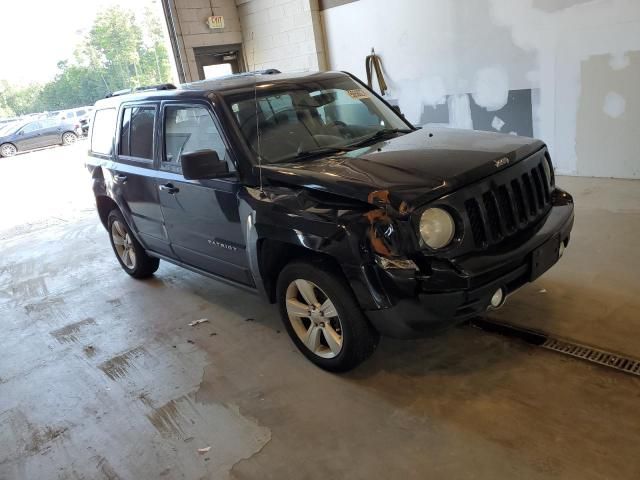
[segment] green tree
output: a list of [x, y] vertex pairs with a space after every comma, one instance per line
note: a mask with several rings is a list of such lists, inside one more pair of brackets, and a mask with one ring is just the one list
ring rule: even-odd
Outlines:
[[0, 108], [10, 114], [6, 116], [19, 115], [35, 112], [40, 108], [39, 98], [42, 88], [39, 84], [33, 84], [23, 87], [14, 87], [4, 80], [0, 89]]
[[145, 30], [146, 48], [141, 57], [141, 66], [147, 81], [145, 84], [164, 83], [171, 81], [171, 67], [166, 46], [163, 27], [159, 16], [155, 15], [151, 8], [147, 7], [145, 10]]
[[39, 96], [39, 107], [44, 110], [49, 111], [62, 109], [95, 103], [96, 99], [104, 97], [108, 90], [102, 81], [100, 71], [92, 69], [87, 66], [72, 64], [70, 65], [66, 62], [59, 62], [58, 66], [59, 71], [54, 80], [45, 85], [42, 89]]
[[8, 96], [10, 89], [9, 83], [5, 80], [0, 80], [0, 118], [7, 117], [11, 117], [15, 116], [15, 113], [8, 103]]
[[87, 47], [83, 50], [84, 62], [103, 66], [105, 79], [112, 90], [116, 90], [150, 84], [168, 82], [171, 76], [168, 56], [164, 43], [164, 35], [160, 19], [148, 7], [145, 12], [145, 22], [143, 26], [138, 25], [133, 12], [117, 7], [111, 7], [99, 14], [87, 38]]

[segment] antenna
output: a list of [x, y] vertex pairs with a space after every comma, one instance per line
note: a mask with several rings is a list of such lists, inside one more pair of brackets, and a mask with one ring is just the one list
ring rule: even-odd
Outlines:
[[261, 161], [261, 145], [259, 115], [259, 106], [257, 96], [257, 78], [255, 56], [255, 47], [254, 32], [252, 32], [252, 52], [254, 83], [254, 100], [255, 106], [256, 124], [257, 146], [258, 163], [259, 171], [259, 188], [261, 196], [264, 197], [263, 182], [262, 176]]

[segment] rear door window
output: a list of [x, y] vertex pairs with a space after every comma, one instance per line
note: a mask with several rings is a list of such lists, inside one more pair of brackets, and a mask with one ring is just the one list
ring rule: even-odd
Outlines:
[[153, 160], [154, 133], [155, 129], [155, 114], [156, 110], [155, 106], [128, 106], [123, 109], [121, 125], [119, 148], [119, 155], [128, 156], [148, 160]]
[[111, 155], [116, 123], [116, 110], [112, 108], [108, 109], [98, 110], [95, 113], [91, 138], [91, 152], [107, 155]]

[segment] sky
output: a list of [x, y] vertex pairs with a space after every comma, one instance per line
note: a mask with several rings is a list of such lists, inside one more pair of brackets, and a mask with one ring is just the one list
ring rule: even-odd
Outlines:
[[146, 5], [151, 5], [163, 15], [160, 0], [0, 0], [0, 9], [2, 17], [2, 25], [0, 29], [0, 57], [2, 61], [0, 68], [0, 80], [7, 80], [12, 84], [23, 85], [35, 82], [42, 83], [52, 79], [57, 72], [58, 61], [72, 57], [75, 46], [79, 43], [92, 24], [97, 12], [110, 6], [121, 5], [129, 9], [142, 13]]

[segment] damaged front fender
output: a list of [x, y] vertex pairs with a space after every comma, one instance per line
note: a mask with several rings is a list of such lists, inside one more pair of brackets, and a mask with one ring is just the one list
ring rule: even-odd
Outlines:
[[[375, 270], [375, 255], [399, 256], [403, 243], [396, 238], [396, 220], [392, 220], [385, 211], [363, 202], [311, 190], [269, 186], [262, 189], [245, 187], [239, 194], [241, 220], [244, 225], [250, 268], [258, 289], [268, 298], [273, 300], [274, 282], [280, 267], [279, 259], [270, 257], [291, 255], [295, 252], [308, 252], [312, 255], [317, 254], [316, 258], [332, 261], [345, 275], [364, 309], [380, 308], [388, 304], [388, 300], [378, 293], [382, 291]], [[260, 244], [266, 240], [282, 245], [290, 245], [289, 249], [261, 249]], [[265, 269], [265, 264], [275, 266], [275, 273]]]

